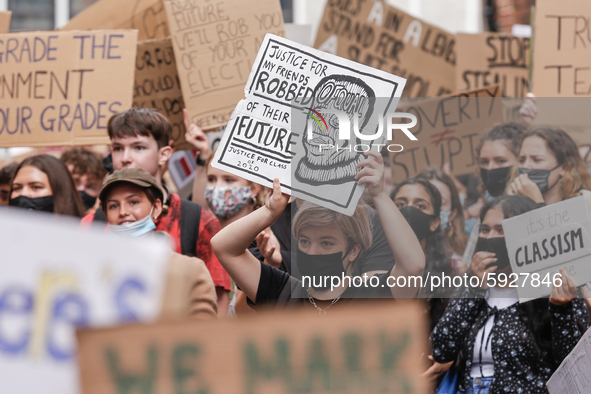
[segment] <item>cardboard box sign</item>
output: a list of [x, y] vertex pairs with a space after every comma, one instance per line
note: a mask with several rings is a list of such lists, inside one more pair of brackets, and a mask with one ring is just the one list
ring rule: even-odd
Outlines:
[[156, 109], [162, 114], [167, 117], [171, 124], [175, 150], [190, 150], [194, 147], [185, 141], [186, 128], [184, 124], [183, 111], [185, 107], [178, 75], [172, 43], [170, 37], [165, 39], [144, 41], [138, 43], [133, 98], [133, 107]]
[[79, 389], [77, 376], [75, 326], [104, 327], [137, 321], [152, 322], [159, 314], [167, 259], [170, 251], [165, 242], [154, 239], [144, 239], [107, 235], [104, 228], [81, 230], [79, 220], [41, 213], [33, 213], [20, 209], [4, 210], [0, 216], [0, 246], [2, 250], [0, 265], [0, 313], [2, 325], [0, 332], [0, 355], [1, 385], [3, 393], [44, 393], [79, 394]]
[[243, 96], [244, 87], [249, 75], [251, 67], [266, 33], [284, 36], [283, 16], [279, 0], [259, 0], [253, 1], [235, 0], [215, 1], [199, 0], [173, 0], [165, 2], [184, 100], [192, 123], [199, 125], [204, 130], [214, 129], [227, 124], [233, 109]]
[[454, 66], [456, 62], [455, 41], [454, 35], [411, 16], [394, 7], [388, 5], [381, 0], [355, 3], [328, 1], [318, 31], [314, 47], [322, 50], [408, 79], [403, 96], [418, 97], [429, 97], [440, 96], [456, 90]]
[[561, 97], [557, 98], [543, 97], [536, 98], [537, 114], [533, 121], [534, 125], [548, 126], [552, 126], [560, 128], [569, 134], [578, 145], [591, 144], [591, 111], [588, 110], [591, 108], [591, 97]]
[[471, 97], [459, 96], [444, 98], [422, 99], [400, 107], [398, 112], [407, 112], [413, 114], [417, 117], [417, 125], [411, 129], [418, 141], [410, 141], [401, 133], [395, 134], [390, 143], [404, 145], [402, 151], [389, 154], [392, 173], [392, 182], [396, 184], [409, 177], [413, 177], [430, 166], [442, 167], [444, 163], [449, 163], [452, 174], [457, 175], [465, 174], [475, 171], [478, 167], [475, 150], [483, 135], [494, 126], [503, 122], [503, 108], [501, 98], [493, 97]]
[[471, 90], [463, 90], [446, 95], [445, 97], [480, 97], [484, 98], [497, 97], [502, 97], [501, 85], [495, 84], [497, 85], [491, 85], [477, 89]]
[[529, 90], [528, 83], [528, 71], [530, 42], [529, 38], [514, 37], [510, 34], [502, 33], [486, 33], [482, 34], [456, 34], [456, 50], [457, 54], [456, 69], [456, 90], [476, 89], [495, 84], [500, 84], [502, 88], [502, 96], [507, 97], [524, 97]]
[[417, 304], [398, 302], [386, 304], [366, 304], [362, 306], [344, 306], [340, 310], [337, 303], [324, 317], [308, 306], [283, 312], [261, 313], [255, 317], [238, 321], [184, 322], [129, 326], [111, 329], [78, 331], [79, 359], [82, 394], [113, 394], [146, 390], [155, 394], [169, 394], [183, 392], [194, 392], [246, 394], [289, 393], [299, 392], [316, 393], [348, 393], [362, 391], [366, 393], [424, 393], [428, 388], [420, 373], [427, 367], [420, 362], [421, 354], [427, 350], [427, 335], [423, 314]]
[[502, 221], [512, 272], [520, 277], [515, 281], [521, 302], [550, 295], [554, 276], [560, 269], [564, 269], [573, 279], [578, 287], [591, 281], [591, 270], [589, 266], [589, 255], [591, 255], [591, 226], [588, 207], [584, 196], [580, 196], [557, 203], [511, 218]]
[[575, 347], [556, 370], [546, 384], [550, 394], [559, 394], [568, 393], [579, 394], [588, 393], [591, 389], [591, 355], [591, 329], [584, 334]]
[[7, 33], [9, 30], [10, 23], [12, 12], [10, 12], [0, 11], [0, 33]]
[[[354, 178], [357, 173], [356, 164], [365, 158], [363, 150], [379, 151], [378, 144], [384, 144], [387, 134], [387, 115], [394, 112], [405, 83], [405, 79], [269, 34], [265, 38], [251, 71], [246, 88], [246, 98], [238, 103], [214, 157], [212, 166], [268, 187], [272, 187], [274, 178], [279, 178], [284, 192], [348, 215], [352, 214], [363, 191]], [[367, 138], [357, 137], [354, 132], [358, 132]], [[344, 116], [342, 131], [340, 120]], [[355, 118], [358, 122], [355, 130]]]
[[165, 38], [170, 36], [170, 32], [164, 8], [164, 0], [99, 0], [75, 16], [63, 27], [59, 30], [89, 30], [112, 29], [138, 29], [138, 40], [143, 41], [153, 39]]
[[566, 0], [562, 1], [544, 0], [536, 0], [536, 6], [534, 27], [533, 52], [532, 91], [539, 97], [578, 97], [591, 96], [591, 26], [588, 19], [591, 14], [591, 3], [584, 0]]
[[137, 30], [98, 30], [89, 32], [73, 31], [12, 33], [0, 35], [0, 147], [108, 144], [107, 123], [110, 116], [131, 107], [137, 38]]

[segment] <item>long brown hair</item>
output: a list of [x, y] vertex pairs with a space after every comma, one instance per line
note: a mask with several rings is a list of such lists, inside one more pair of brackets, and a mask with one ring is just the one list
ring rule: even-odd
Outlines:
[[542, 138], [546, 143], [548, 150], [552, 152], [558, 164], [565, 164], [565, 175], [562, 177], [561, 182], [564, 198], [566, 199], [578, 196], [582, 189], [591, 189], [591, 175], [589, 175], [582, 159], [579, 154], [577, 145], [567, 133], [558, 128], [543, 126], [536, 126], [525, 133], [522, 141], [529, 137], [534, 136]]
[[36, 155], [26, 159], [19, 165], [11, 182], [11, 196], [12, 194], [12, 187], [14, 180], [20, 169], [26, 166], [31, 166], [35, 167], [47, 175], [52, 192], [54, 203], [54, 213], [58, 214], [71, 216], [81, 218], [84, 213], [84, 207], [74, 182], [66, 166], [56, 158], [48, 155]]
[[464, 219], [463, 208], [459, 197], [459, 193], [451, 177], [446, 174], [438, 167], [432, 166], [422, 171], [417, 177], [429, 180], [437, 180], [443, 183], [450, 189], [451, 199], [452, 211], [456, 210], [456, 215], [447, 228], [443, 229], [446, 237], [449, 242], [452, 249], [458, 254], [462, 255], [466, 247], [468, 239], [464, 229], [465, 224]]

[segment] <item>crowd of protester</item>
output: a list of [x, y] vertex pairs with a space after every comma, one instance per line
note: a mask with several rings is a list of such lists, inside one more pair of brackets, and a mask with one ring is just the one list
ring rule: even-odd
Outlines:
[[[591, 208], [591, 179], [586, 164], [591, 158], [589, 146], [578, 147], [569, 135], [556, 127], [529, 127], [536, 108], [530, 99], [523, 108], [523, 123], [493, 124], [476, 149], [479, 171], [471, 176], [481, 198], [467, 206], [465, 196], [470, 185], [451, 176], [447, 168], [430, 167], [396, 185], [389, 185], [384, 174], [390, 170], [381, 154], [370, 151], [358, 165], [357, 183], [365, 186], [365, 194], [350, 217], [282, 193], [277, 178], [271, 190], [213, 167], [207, 134], [186, 120], [186, 139], [197, 150], [197, 167], [190, 201], [170, 191], [163, 178], [171, 152], [171, 126], [165, 117], [149, 109], [132, 109], [113, 116], [108, 123], [111, 150], [107, 158], [82, 147], [66, 149], [59, 159], [49, 155], [34, 155], [0, 169], [0, 204], [78, 218], [83, 228], [93, 223], [108, 226], [109, 232], [131, 237], [158, 237], [166, 239], [172, 250], [167, 269], [161, 315], [203, 318], [239, 317], [264, 308], [315, 308], [321, 315], [351, 303], [374, 302], [368, 298], [420, 298], [429, 322], [431, 352], [427, 357], [431, 364], [424, 374], [436, 388], [446, 374], [457, 373], [460, 392], [523, 393], [547, 392], [545, 383], [589, 326], [589, 302], [566, 273], [560, 271], [561, 285], [554, 284], [551, 296], [520, 304], [516, 289], [500, 285], [467, 286], [458, 290], [422, 287], [406, 279], [440, 274], [481, 278], [488, 273], [512, 273], [501, 221], [582, 194]], [[344, 280], [336, 286], [320, 279], [324, 277], [361, 277], [361, 287]], [[390, 282], [403, 280], [406, 286], [390, 286]]]

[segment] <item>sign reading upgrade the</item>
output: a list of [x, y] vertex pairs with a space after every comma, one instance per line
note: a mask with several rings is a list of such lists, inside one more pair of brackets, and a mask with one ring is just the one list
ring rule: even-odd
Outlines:
[[134, 78], [137, 35], [137, 30], [104, 30], [98, 31], [37, 32], [0, 34], [0, 147], [108, 144], [107, 123], [110, 116], [131, 107]]
[[517, 287], [521, 302], [550, 295], [555, 275], [561, 268], [570, 275], [578, 287], [591, 280], [591, 270], [589, 266], [589, 255], [591, 255], [591, 241], [589, 237], [591, 233], [591, 224], [587, 206], [584, 196], [574, 198], [526, 213], [503, 221], [503, 229], [513, 272], [519, 276], [514, 283]]

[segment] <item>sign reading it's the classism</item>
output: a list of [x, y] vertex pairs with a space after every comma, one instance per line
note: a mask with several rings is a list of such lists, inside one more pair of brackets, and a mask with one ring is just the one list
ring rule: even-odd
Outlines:
[[564, 269], [566, 273], [572, 277], [576, 285], [580, 286], [591, 281], [591, 269], [589, 262], [591, 251], [591, 224], [585, 197], [579, 196], [522, 214], [502, 221], [512, 271], [519, 276], [515, 281], [521, 302], [550, 295], [554, 281], [555, 275], [560, 269]]

